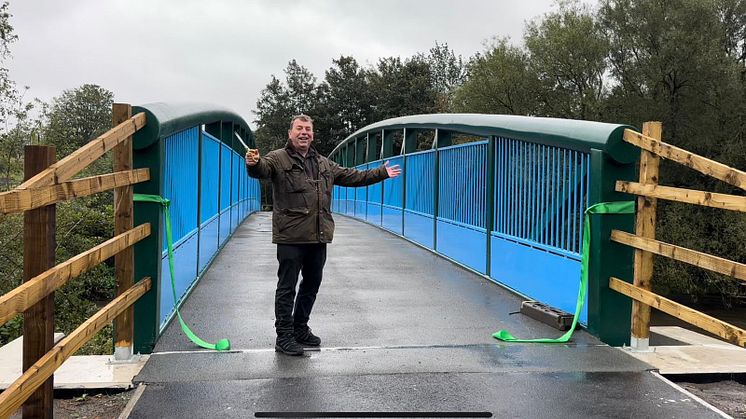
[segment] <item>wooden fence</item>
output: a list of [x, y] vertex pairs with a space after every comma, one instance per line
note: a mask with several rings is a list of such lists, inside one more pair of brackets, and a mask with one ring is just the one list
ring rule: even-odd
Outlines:
[[619, 181], [615, 184], [617, 191], [638, 195], [635, 234], [614, 230], [611, 235], [611, 240], [635, 248], [633, 284], [611, 276], [609, 284], [611, 288], [633, 299], [631, 342], [632, 347], [641, 350], [646, 350], [649, 343], [650, 308], [655, 308], [714, 334], [742, 347], [746, 345], [746, 331], [738, 327], [651, 292], [653, 275], [653, 256], [658, 255], [732, 277], [737, 280], [746, 281], [746, 265], [694, 250], [655, 240], [655, 232], [657, 199], [661, 199], [734, 211], [746, 212], [746, 197], [670, 187], [659, 185], [659, 165], [661, 157], [673, 161], [742, 189], [746, 191], [746, 173], [662, 142], [662, 126], [660, 122], [648, 122], [643, 125], [643, 133], [627, 129], [624, 134], [624, 140], [642, 149], [641, 154], [639, 183]]
[[[117, 103], [113, 107], [113, 128], [56, 163], [54, 146], [27, 146], [25, 152], [25, 181], [13, 190], [0, 194], [0, 214], [24, 213], [24, 281], [20, 286], [0, 297], [0, 326], [20, 313], [24, 314], [23, 353], [23, 374], [0, 395], [0, 417], [8, 417], [23, 405], [23, 417], [52, 418], [52, 385], [54, 371], [107, 324], [115, 321], [115, 349], [131, 353], [133, 330], [132, 304], [151, 288], [150, 278], [143, 278], [134, 285], [132, 245], [150, 235], [151, 228], [148, 223], [133, 228], [132, 185], [149, 180], [149, 169], [132, 170], [132, 134], [144, 126], [147, 121], [144, 112], [131, 117], [131, 106]], [[54, 262], [55, 236], [55, 203], [114, 189], [115, 205], [115, 237], [56, 266]], [[54, 323], [54, 291], [72, 279], [114, 256], [117, 282], [117, 297], [55, 345], [53, 341]], [[73, 180], [72, 177], [109, 151], [113, 152], [113, 173]]]

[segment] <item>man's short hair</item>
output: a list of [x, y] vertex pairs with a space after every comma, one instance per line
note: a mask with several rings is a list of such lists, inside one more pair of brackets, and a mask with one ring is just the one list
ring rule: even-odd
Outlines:
[[313, 119], [310, 116], [303, 114], [292, 116], [290, 124], [290, 129], [292, 129], [293, 125], [296, 120], [299, 120], [304, 122], [313, 123]]

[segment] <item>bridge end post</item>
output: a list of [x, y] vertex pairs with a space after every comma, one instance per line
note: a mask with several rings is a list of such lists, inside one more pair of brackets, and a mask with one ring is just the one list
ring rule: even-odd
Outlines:
[[[134, 304], [133, 324], [134, 322], [133, 353], [151, 353], [159, 334], [160, 292], [161, 264], [163, 225], [162, 210], [160, 205], [143, 202], [135, 202], [133, 216], [134, 226], [149, 222], [152, 234], [134, 245], [134, 277], [137, 282], [146, 277], [152, 278], [152, 288]], [[160, 136], [157, 125], [150, 130], [147, 125], [142, 129], [136, 132], [133, 137], [133, 168], [149, 168], [151, 180], [134, 185], [134, 194], [149, 194], [162, 196], [162, 176], [163, 160], [165, 155], [164, 142], [151, 138]], [[157, 121], [147, 110], [135, 107], [133, 113], [145, 111], [148, 116], [148, 124], [157, 124]], [[139, 149], [138, 144], [148, 144]]]
[[[611, 346], [630, 345], [631, 302], [625, 296], [610, 289], [608, 284], [611, 276], [622, 278], [631, 278], [633, 274], [633, 252], [631, 248], [611, 241], [610, 236], [613, 229], [628, 231], [633, 231], [635, 225], [634, 214], [618, 214], [614, 215], [591, 215], [591, 247], [589, 253], [588, 298], [588, 331]], [[632, 180], [636, 175], [635, 164], [621, 164], [602, 151], [593, 148], [591, 155], [589, 206], [601, 202], [629, 200], [628, 195], [615, 191], [615, 181], [620, 180]]]

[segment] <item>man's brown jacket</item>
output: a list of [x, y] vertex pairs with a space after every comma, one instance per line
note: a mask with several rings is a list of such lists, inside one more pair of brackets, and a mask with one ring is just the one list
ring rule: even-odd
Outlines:
[[370, 185], [388, 178], [386, 168], [382, 166], [375, 169], [364, 171], [343, 167], [310, 149], [311, 157], [316, 159], [318, 171], [318, 180], [311, 179], [306, 173], [303, 158], [291, 150], [289, 143], [285, 148], [272, 151], [260, 159], [256, 165], [246, 167], [250, 176], [259, 179], [271, 178], [273, 197], [273, 231], [272, 242], [286, 244], [329, 243], [333, 240], [334, 224], [330, 209], [333, 185], [356, 187]]

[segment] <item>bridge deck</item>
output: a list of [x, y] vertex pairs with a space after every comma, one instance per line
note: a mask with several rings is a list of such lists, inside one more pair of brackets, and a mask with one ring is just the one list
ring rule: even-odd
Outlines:
[[330, 248], [325, 275], [310, 325], [323, 340], [323, 348], [304, 357], [288, 357], [274, 353], [273, 304], [276, 270], [275, 247], [270, 242], [271, 216], [262, 213], [251, 216], [236, 232], [187, 301], [181, 313], [197, 333], [210, 341], [227, 336], [236, 350], [227, 354], [199, 350], [182, 335], [177, 323], [173, 321], [159, 341], [153, 354], [136, 381], [148, 384], [130, 417], [251, 417], [257, 412], [297, 411], [416, 412], [490, 412], [497, 417], [719, 417], [716, 413], [654, 376], [647, 365], [614, 348], [610, 348], [583, 331], [577, 331], [570, 344], [508, 344], [495, 341], [490, 334], [503, 327], [520, 337], [557, 337], [558, 331], [515, 312], [521, 299], [494, 284], [396, 236], [357, 221], [337, 216], [337, 236]]

